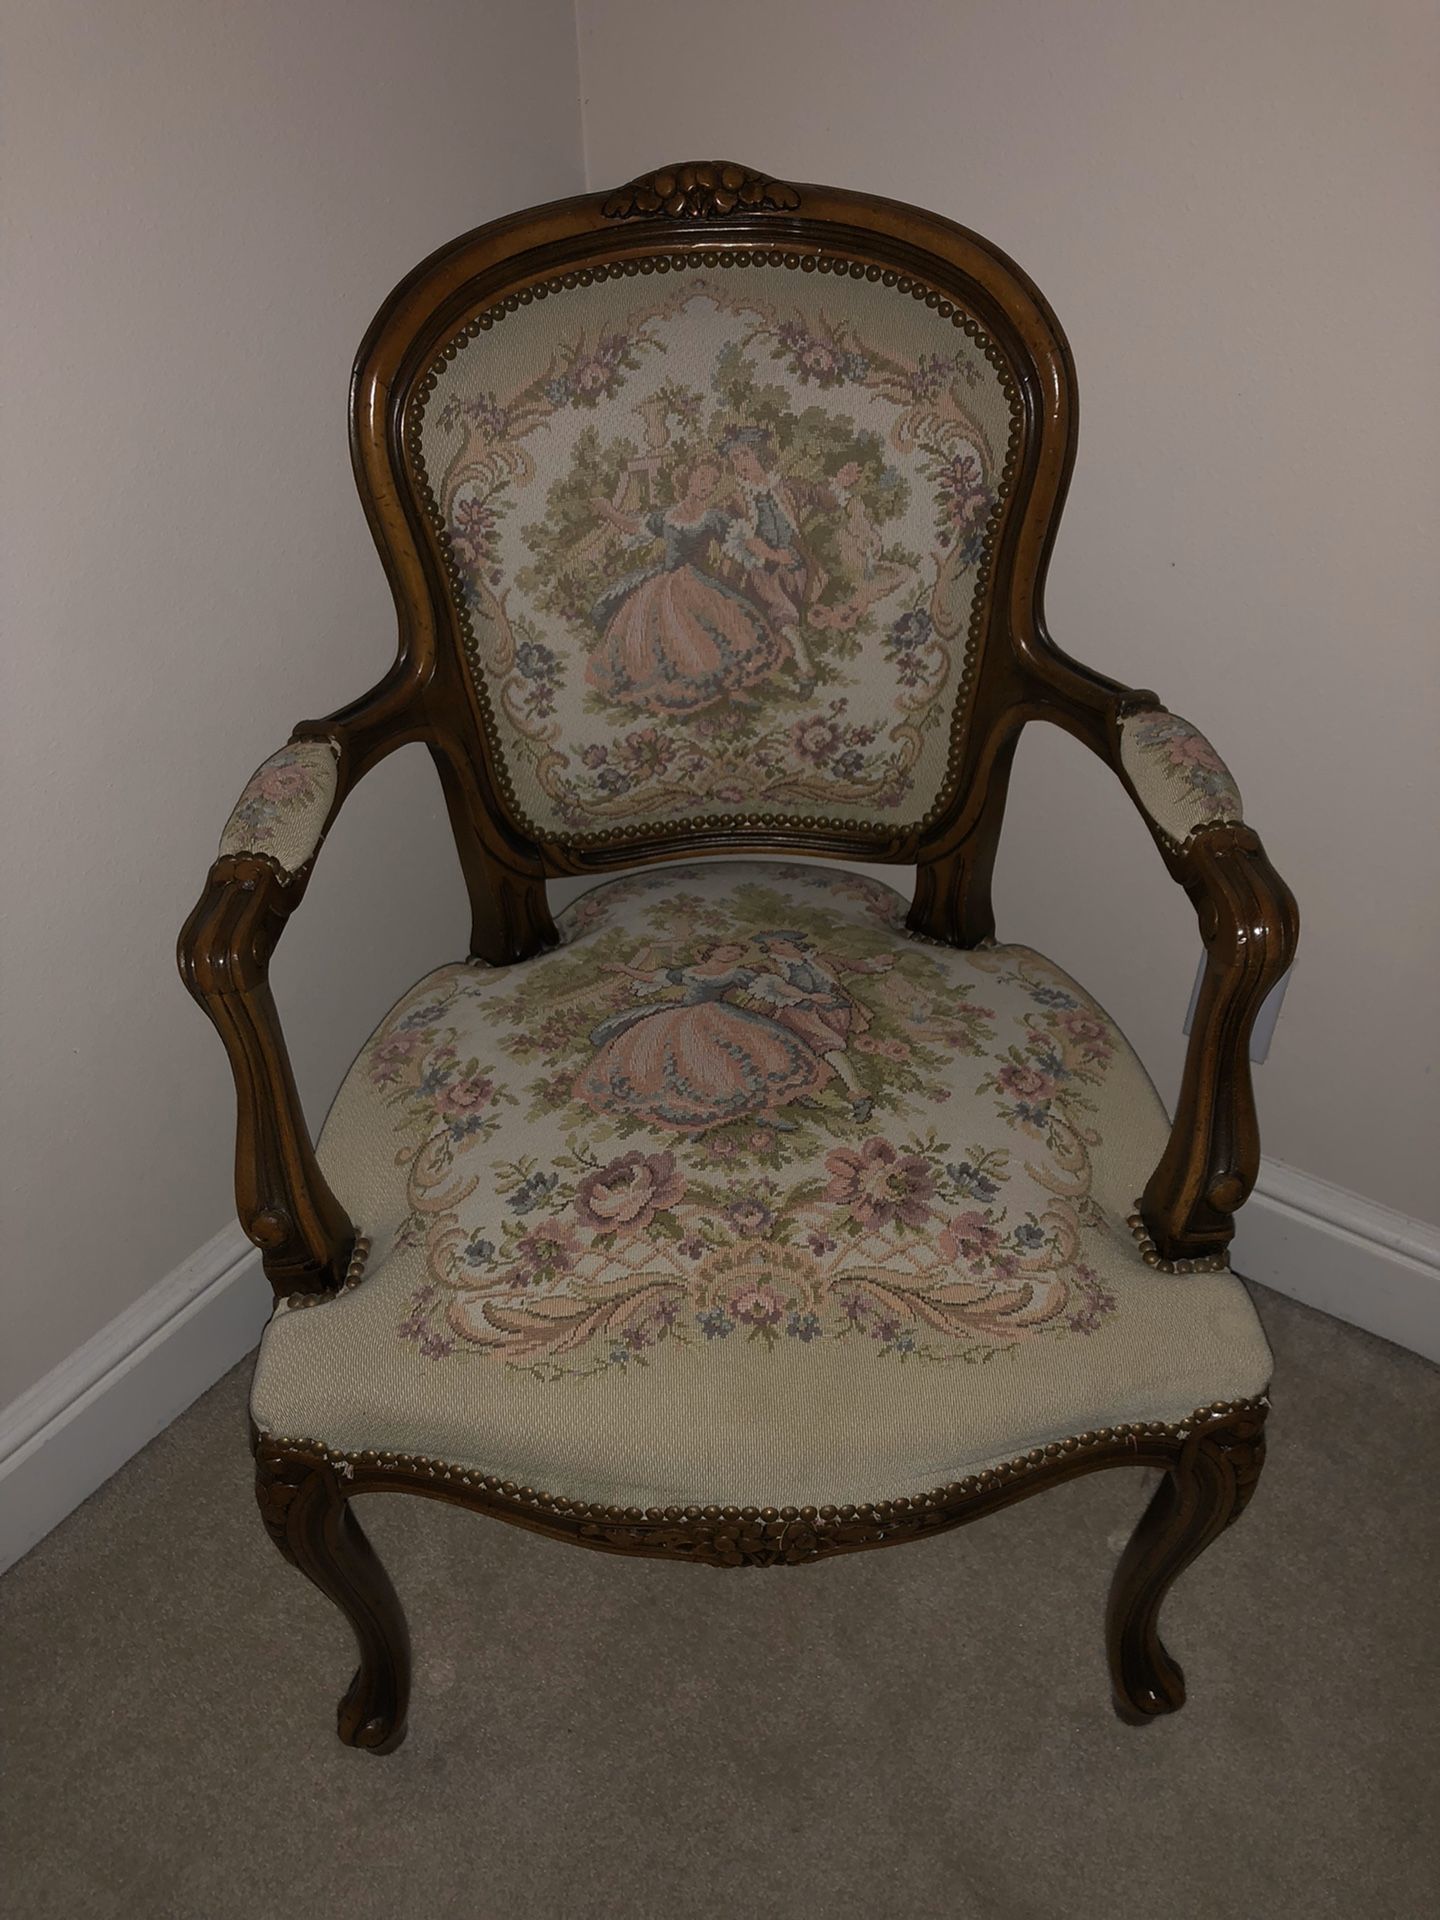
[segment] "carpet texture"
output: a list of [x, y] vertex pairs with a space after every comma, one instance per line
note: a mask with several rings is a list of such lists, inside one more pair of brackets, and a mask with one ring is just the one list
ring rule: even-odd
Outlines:
[[408, 1741], [384, 1760], [342, 1749], [333, 1736], [334, 1703], [355, 1664], [345, 1622], [269, 1545], [253, 1505], [244, 1417], [248, 1365], [230, 1374], [0, 1582], [4, 1773], [0, 1791], [0, 1913], [30, 1920], [176, 1920], [582, 1916], [986, 1916], [988, 1920], [1410, 1919], [1439, 1910], [1436, 1588], [1440, 1588], [1440, 1374], [1421, 1360], [1277, 1296], [1256, 1292], [1278, 1361], [1269, 1464], [1249, 1513], [1176, 1584], [1163, 1621], [1191, 1691], [1182, 1714], [1136, 1731], [1110, 1715], [1101, 1612], [1111, 1566], [1152, 1485], [1145, 1471], [1100, 1473], [934, 1541], [803, 1569], [725, 1573], [591, 1555], [427, 1502], [373, 1498], [358, 1509], [407, 1606], [417, 1655]]

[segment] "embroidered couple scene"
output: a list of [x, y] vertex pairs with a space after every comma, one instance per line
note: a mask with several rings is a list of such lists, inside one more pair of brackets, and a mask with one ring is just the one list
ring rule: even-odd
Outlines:
[[[394, 1110], [410, 1206], [401, 1241], [424, 1249], [427, 1275], [399, 1332], [429, 1361], [485, 1353], [553, 1381], [651, 1364], [667, 1349], [797, 1351], [831, 1340], [892, 1361], [985, 1360], [1025, 1339], [1093, 1334], [1115, 1306], [1081, 1249], [1085, 1232], [1107, 1230], [1090, 1190], [1096, 1099], [1118, 1043], [1104, 1016], [1047, 963], [1020, 949], [960, 955], [905, 936], [891, 891], [852, 873], [753, 867], [686, 870], [678, 892], [669, 877], [635, 876], [581, 899], [565, 917], [566, 947], [529, 964], [519, 985], [462, 967], [434, 976], [375, 1035], [364, 1068]], [[544, 1149], [518, 1161], [504, 1154], [506, 1109], [525, 1114]]]
[[[632, 289], [608, 289], [593, 320], [582, 317], [600, 293], [565, 294], [548, 310], [532, 376], [504, 393], [478, 381], [495, 363], [459, 355], [427, 417], [437, 511], [463, 583], [476, 667], [491, 689], [495, 724], [517, 785], [540, 816], [576, 828], [730, 806], [860, 805], [879, 817], [932, 795], [944, 773], [950, 721], [964, 689], [966, 641], [984, 549], [1004, 491], [1011, 415], [1005, 386], [970, 336], [938, 321], [878, 288], [818, 284], [773, 270], [698, 277], [642, 301]], [[897, 303], [910, 330], [886, 337]]]

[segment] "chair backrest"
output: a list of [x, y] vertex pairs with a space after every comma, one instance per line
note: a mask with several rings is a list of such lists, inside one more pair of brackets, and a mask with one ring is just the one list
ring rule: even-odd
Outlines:
[[1073, 405], [1066, 343], [1040, 294], [996, 248], [941, 217], [854, 193], [782, 182], [720, 162], [664, 169], [613, 194], [565, 201], [480, 228], [424, 262], [381, 309], [356, 361], [354, 447], [361, 491], [401, 606], [403, 667], [427, 680], [452, 774], [452, 814], [480, 807], [490, 855], [544, 874], [717, 847], [783, 847], [909, 861], [953, 837], [1017, 684], [1014, 649], [1035, 629], [1041, 576], [1072, 453]]

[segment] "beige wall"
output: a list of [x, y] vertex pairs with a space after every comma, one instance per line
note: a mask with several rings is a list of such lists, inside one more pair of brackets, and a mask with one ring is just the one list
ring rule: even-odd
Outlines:
[[[1267, 1154], [1431, 1222], [1440, 1218], [1436, 1178], [1437, 753], [1437, 428], [1437, 18], [1429, 0], [786, 0], [579, 1], [589, 184], [602, 188], [663, 161], [720, 154], [791, 177], [867, 188], [934, 207], [993, 237], [1040, 282], [1067, 328], [1080, 370], [1081, 452], [1048, 594], [1052, 628], [1070, 652], [1161, 697], [1209, 731], [1238, 774], [1249, 813], [1299, 897], [1305, 928], [1299, 965], [1260, 1089]], [[1198, 947], [1192, 914], [1109, 774], [1064, 735], [1034, 727], [1021, 746], [997, 886], [1001, 933], [1043, 946], [1080, 975], [1120, 1017], [1169, 1094]]]
[[[174, 973], [173, 939], [204, 878], [230, 799], [294, 722], [362, 692], [393, 654], [394, 618], [348, 471], [345, 382], [360, 335], [392, 283], [428, 250], [481, 219], [580, 185], [573, 14], [568, 4], [478, 5], [466, 0], [36, 0], [6, 9], [6, 258], [3, 495], [6, 585], [4, 887], [4, 1339], [0, 1343], [0, 1405], [31, 1384], [231, 1219], [232, 1100], [221, 1048]], [[283, 1007], [295, 1008], [296, 1064], [317, 1117], [355, 1045], [400, 987], [465, 943], [464, 901], [428, 759], [412, 748], [378, 770], [348, 807], [276, 968]], [[365, 875], [384, 874], [383, 903]]]

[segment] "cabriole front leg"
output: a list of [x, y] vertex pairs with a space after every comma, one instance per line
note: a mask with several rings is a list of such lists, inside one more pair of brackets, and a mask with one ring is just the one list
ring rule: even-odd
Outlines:
[[337, 1730], [341, 1742], [379, 1754], [393, 1752], [405, 1737], [412, 1659], [407, 1624], [393, 1586], [352, 1512], [334, 1466], [322, 1455], [274, 1448], [261, 1441], [256, 1454], [256, 1495], [268, 1533], [282, 1553], [345, 1613], [358, 1643], [361, 1663], [337, 1709]]
[[1263, 1466], [1265, 1408], [1256, 1406], [1206, 1424], [1190, 1435], [1148, 1506], [1121, 1559], [1112, 1584], [1107, 1615], [1107, 1643], [1116, 1713], [1129, 1724], [1143, 1724], [1179, 1709], [1187, 1698], [1183, 1673], [1160, 1639], [1158, 1622], [1161, 1606], [1176, 1577], [1245, 1510]]

